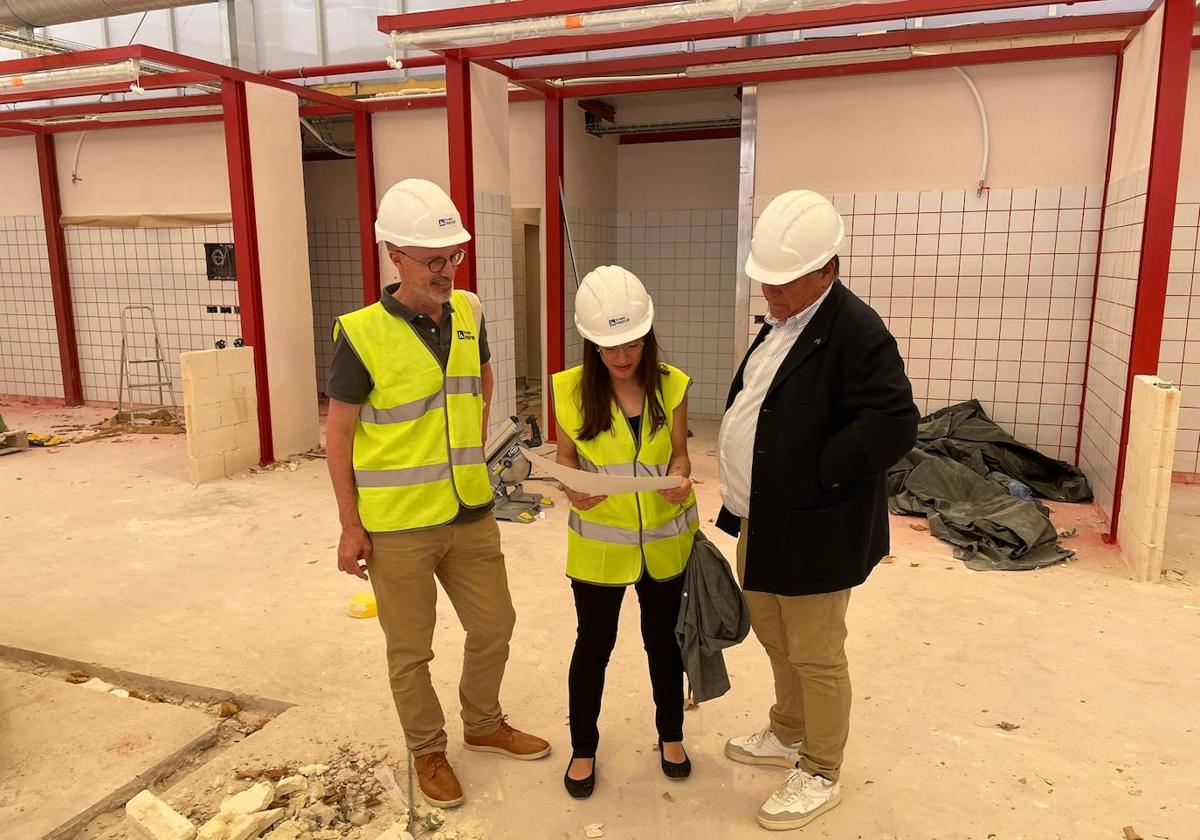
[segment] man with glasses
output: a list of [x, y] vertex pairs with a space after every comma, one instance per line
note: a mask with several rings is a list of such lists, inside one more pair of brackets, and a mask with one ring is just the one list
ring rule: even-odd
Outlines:
[[453, 289], [454, 272], [467, 256], [461, 245], [471, 240], [450, 197], [435, 183], [409, 178], [391, 187], [381, 201], [375, 230], [401, 280], [384, 288], [380, 302], [341, 316], [335, 326], [335, 352], [328, 381], [327, 460], [342, 526], [337, 565], [344, 572], [371, 581], [386, 639], [391, 689], [425, 800], [441, 808], [461, 804], [463, 791], [446, 757], [445, 721], [429, 673], [439, 581], [466, 630], [460, 693], [465, 748], [530, 761], [550, 754], [548, 742], [508, 726], [498, 698], [515, 620], [492, 502], [493, 495], [483, 451], [494, 379], [481, 307], [475, 295]]

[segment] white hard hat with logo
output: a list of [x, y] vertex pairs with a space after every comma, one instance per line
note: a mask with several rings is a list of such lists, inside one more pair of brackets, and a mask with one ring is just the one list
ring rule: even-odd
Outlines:
[[441, 187], [427, 180], [412, 178], [400, 181], [389, 188], [381, 200], [375, 225], [376, 241], [390, 243], [397, 246], [413, 246], [437, 248], [468, 242], [472, 237], [464, 227], [458, 210], [451, 199]]
[[764, 284], [783, 285], [821, 268], [836, 256], [844, 238], [844, 222], [837, 210], [823, 195], [807, 190], [792, 190], [775, 197], [763, 211], [755, 226], [745, 270], [749, 277]]
[[633, 341], [646, 335], [652, 327], [654, 310], [652, 301], [643, 284], [633, 273], [619, 266], [605, 265], [597, 268], [584, 277], [576, 293], [575, 306], [575, 325], [583, 337], [602, 347], [613, 347]]

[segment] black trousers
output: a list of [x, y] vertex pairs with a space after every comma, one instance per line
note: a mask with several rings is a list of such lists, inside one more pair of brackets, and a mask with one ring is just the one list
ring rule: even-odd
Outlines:
[[[573, 757], [590, 758], [595, 756], [599, 740], [598, 719], [600, 715], [606, 668], [617, 637], [619, 615], [626, 587], [597, 585], [572, 580], [577, 617], [577, 636], [569, 672], [569, 716]], [[664, 742], [682, 742], [684, 716], [683, 663], [675, 632], [683, 587], [683, 575], [660, 583], [645, 573], [634, 586], [639, 600], [641, 615], [641, 630], [648, 661], [659, 737]]]

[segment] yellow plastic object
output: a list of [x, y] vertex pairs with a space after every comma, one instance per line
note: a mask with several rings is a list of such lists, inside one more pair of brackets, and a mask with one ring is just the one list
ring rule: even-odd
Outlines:
[[360, 593], [353, 596], [350, 600], [347, 606], [347, 614], [353, 618], [363, 619], [375, 617], [377, 613], [376, 599], [372, 593]]
[[48, 435], [36, 433], [27, 433], [28, 442], [33, 446], [40, 446], [45, 447], [56, 446], [64, 443], [64, 439], [57, 435]]

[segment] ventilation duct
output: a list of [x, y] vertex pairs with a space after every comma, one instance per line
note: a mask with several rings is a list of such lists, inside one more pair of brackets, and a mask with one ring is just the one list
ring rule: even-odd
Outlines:
[[14, 27], [31, 26], [44, 26], [88, 20], [126, 14], [166, 9], [200, 4], [216, 0], [0, 0], [0, 26]]

